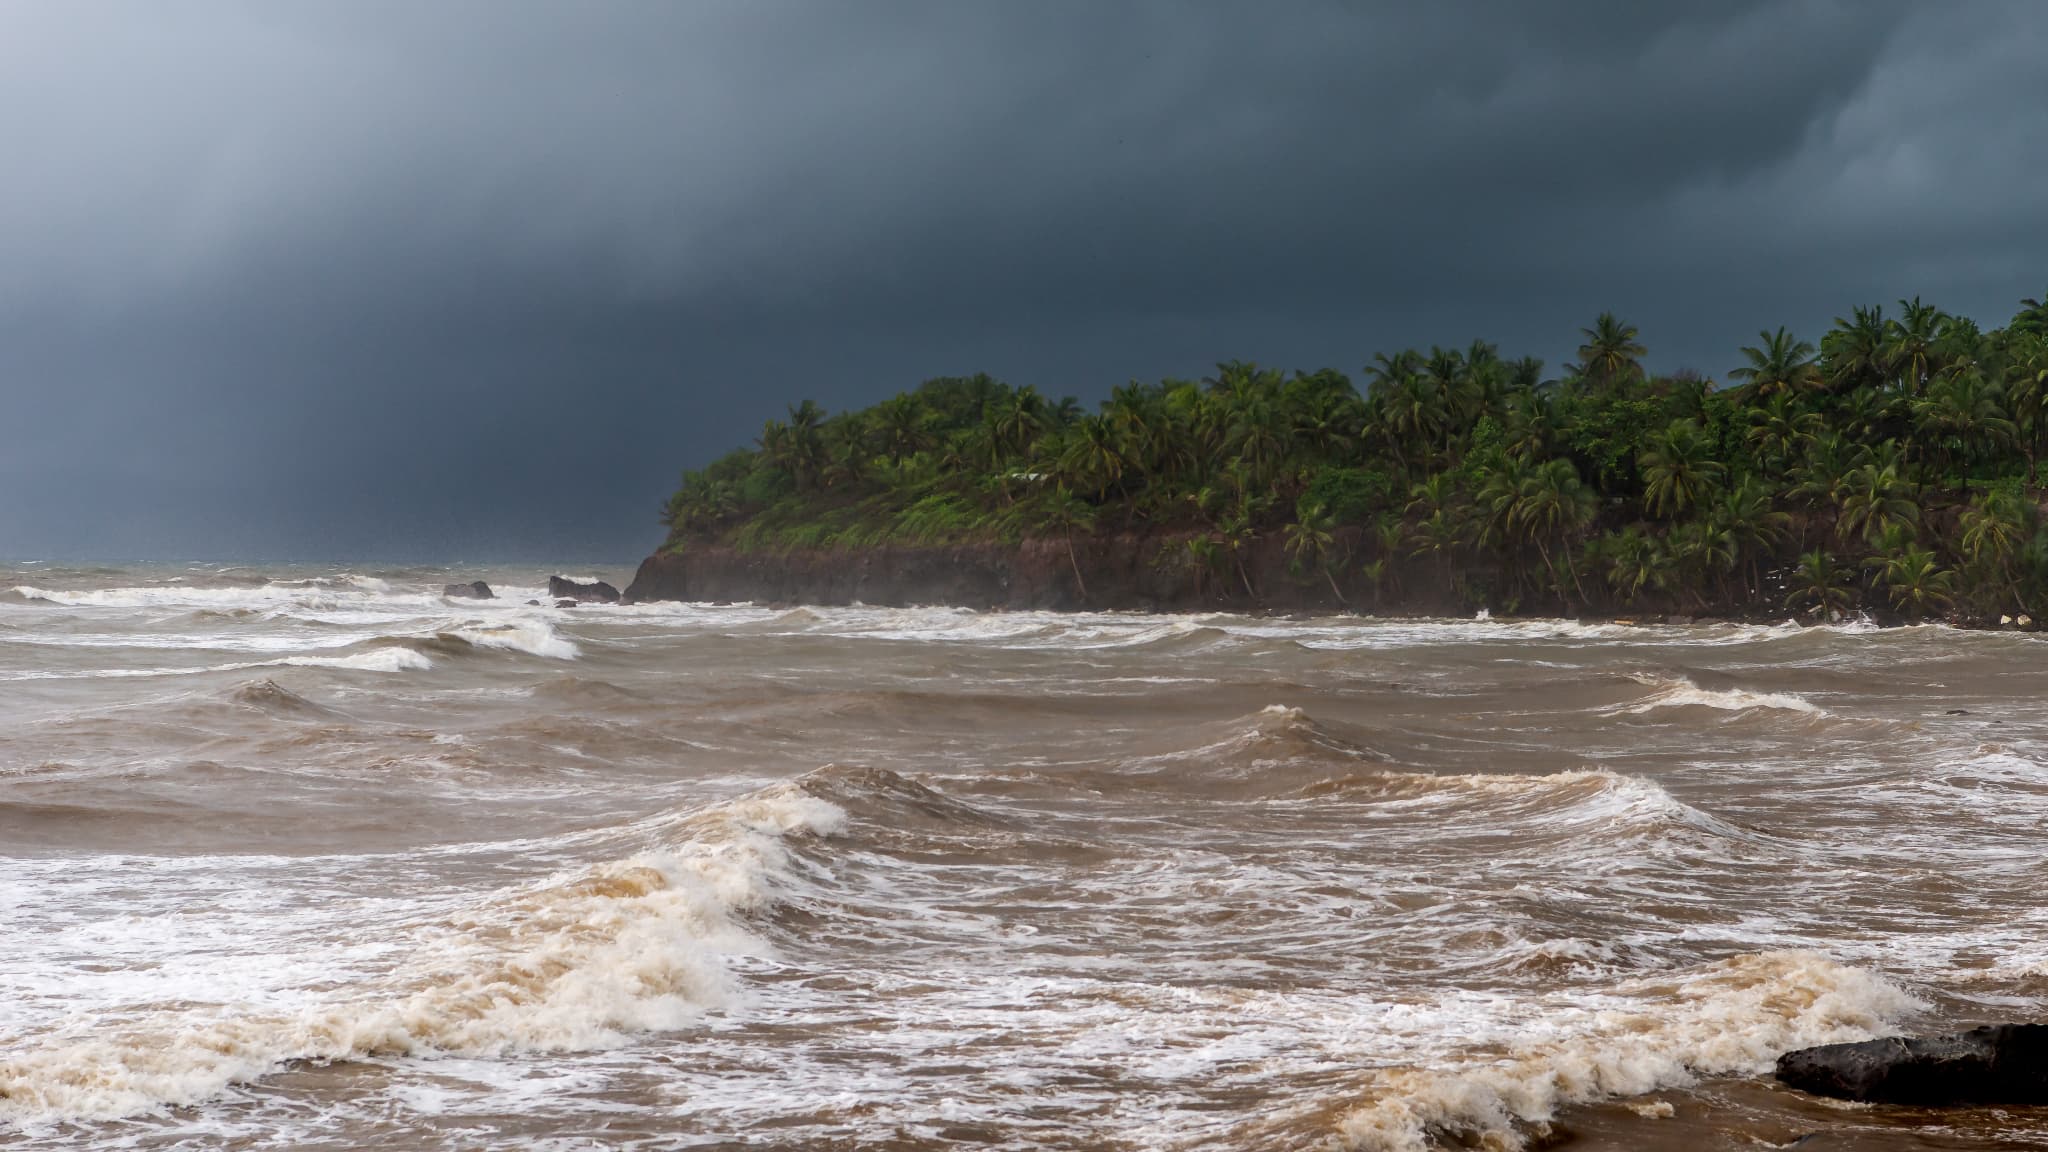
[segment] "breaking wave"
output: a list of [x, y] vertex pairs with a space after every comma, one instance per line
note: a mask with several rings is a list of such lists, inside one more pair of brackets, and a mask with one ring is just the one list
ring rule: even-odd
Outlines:
[[501, 623], [473, 623], [440, 634], [458, 640], [474, 647], [515, 651], [550, 659], [575, 660], [581, 655], [577, 644], [560, 636], [547, 622], [540, 620], [518, 620]]
[[1761, 1075], [1785, 1050], [1867, 1038], [1924, 1005], [1875, 973], [1842, 965], [1810, 952], [1771, 952], [1738, 956], [1676, 980], [1640, 980], [1621, 986], [1608, 1004], [1559, 1008], [1527, 1032], [1544, 1036], [1499, 1053], [1378, 1073], [1369, 1089], [1369, 1100], [1345, 1116], [1338, 1129], [1347, 1147], [1364, 1152], [1428, 1152], [1448, 1141], [1457, 1146], [1517, 1151], [1545, 1135], [1561, 1107], [1683, 1086], [1704, 1075]]
[[27, 600], [69, 607], [104, 608], [179, 608], [191, 610], [216, 610], [356, 607], [370, 605], [427, 609], [442, 603], [437, 595], [394, 593], [386, 582], [372, 578], [354, 577], [298, 581], [276, 581], [253, 586], [204, 587], [170, 583], [150, 586], [85, 589], [49, 589], [28, 585], [15, 585], [11, 591]]
[[106, 668], [71, 671], [51, 671], [39, 670], [0, 674], [0, 681], [17, 680], [111, 679], [171, 677], [256, 670], [271, 668], [296, 667], [392, 673], [425, 670], [433, 667], [433, 660], [426, 654], [403, 644], [392, 644], [342, 656], [292, 656], [272, 660], [180, 667], [143, 668]]
[[1760, 693], [1739, 689], [1706, 689], [1684, 677], [1636, 676], [1637, 682], [1659, 689], [1649, 698], [1619, 710], [1638, 715], [1662, 708], [1703, 707], [1726, 711], [1743, 711], [1755, 709], [1770, 709], [1797, 712], [1819, 717], [1829, 715], [1825, 710], [1798, 695], [1787, 693]]
[[786, 837], [831, 834], [845, 821], [842, 810], [794, 785], [782, 785], [679, 818], [680, 843], [575, 871], [533, 887], [506, 892], [442, 923], [418, 926], [427, 941], [386, 977], [316, 997], [316, 1005], [296, 1013], [252, 1010], [234, 1005], [171, 1008], [48, 1032], [0, 1061], [0, 1120], [23, 1124], [126, 1116], [195, 1103], [289, 1065], [382, 1056], [488, 1055], [606, 1048], [633, 1034], [682, 1028], [730, 998], [730, 977], [723, 958], [764, 948], [743, 921], [774, 902], [791, 877]]

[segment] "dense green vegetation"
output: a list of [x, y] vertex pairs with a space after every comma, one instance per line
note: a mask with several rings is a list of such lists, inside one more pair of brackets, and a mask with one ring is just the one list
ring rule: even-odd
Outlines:
[[1761, 333], [1722, 386], [1694, 374], [1651, 375], [1635, 328], [1606, 313], [1584, 330], [1577, 361], [1548, 379], [1539, 360], [1502, 358], [1491, 344], [1378, 355], [1365, 371], [1363, 392], [1339, 371], [1288, 374], [1237, 361], [1220, 365], [1211, 379], [1120, 386], [1095, 412], [984, 376], [937, 379], [862, 411], [829, 415], [807, 400], [764, 428], [758, 444], [689, 474], [665, 510], [671, 549], [716, 542], [744, 549], [840, 548], [1048, 538], [1125, 537], [1211, 595], [1256, 604], [1263, 594], [1245, 558], [1262, 547], [1285, 547], [1295, 581], [1361, 584], [1397, 603], [1403, 580], [1431, 579], [1469, 604], [1508, 611], [1644, 610], [1765, 613], [1871, 610], [1909, 617], [2048, 614], [2048, 531], [2041, 519], [2038, 466], [2048, 430], [2048, 307], [2029, 299], [2006, 327], [1991, 331], [1914, 299], [1840, 318], [1816, 347], [1784, 329]]

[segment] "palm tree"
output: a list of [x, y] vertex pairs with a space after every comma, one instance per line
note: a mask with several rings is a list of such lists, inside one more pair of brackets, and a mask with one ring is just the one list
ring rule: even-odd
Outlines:
[[1811, 508], [1824, 507], [1832, 508], [1839, 504], [1848, 476], [1860, 463], [1856, 450], [1838, 434], [1830, 430], [1814, 438], [1807, 446], [1804, 456], [1790, 471], [1791, 484], [1786, 490], [1787, 495]]
[[1911, 403], [1918, 440], [1933, 458], [1939, 476], [1947, 476], [1952, 463], [1963, 465], [1962, 487], [1967, 491], [1969, 462], [1982, 448], [2016, 443], [2019, 429], [2006, 415], [1999, 390], [1977, 371], [1967, 371], [1940, 376], [1922, 397]]
[[1792, 396], [1781, 394], [1772, 397], [1764, 406], [1749, 410], [1747, 438], [1760, 461], [1772, 475], [1783, 475], [1804, 452], [1825, 425], [1819, 413], [1799, 408]]
[[1847, 612], [1854, 604], [1854, 595], [1848, 580], [1848, 573], [1836, 564], [1832, 556], [1823, 550], [1815, 549], [1802, 554], [1797, 565], [1788, 576], [1788, 591], [1784, 604], [1787, 610], [1799, 610], [1803, 605], [1808, 614], [1817, 614], [1824, 620], [1835, 618], [1838, 614]]
[[1907, 430], [1910, 399], [1899, 393], [1888, 390], [1865, 388], [1838, 397], [1829, 416], [1830, 430], [1852, 440], [1874, 442], [1896, 437]]
[[1886, 587], [1893, 605], [1913, 619], [1919, 619], [1928, 611], [1952, 606], [1954, 599], [1954, 573], [1939, 566], [1931, 551], [1909, 545], [1889, 553], [1873, 557], [1866, 563], [1878, 570], [1879, 581]]
[[1392, 561], [1399, 555], [1407, 533], [1406, 525], [1400, 516], [1390, 511], [1381, 515], [1373, 528], [1373, 539], [1377, 554], [1377, 561], [1382, 565], [1381, 576], [1374, 576], [1376, 597], [1378, 593], [1382, 576], [1391, 581], [1398, 593], [1399, 589], [1398, 573]]
[[2037, 471], [2044, 434], [2048, 434], [2048, 334], [2025, 332], [2008, 341], [2006, 375], [2011, 414], [2021, 433], [2030, 477]]
[[1084, 602], [1088, 599], [1088, 594], [1078, 561], [1074, 541], [1074, 532], [1091, 530], [1095, 522], [1096, 510], [1063, 487], [1056, 487], [1040, 498], [1037, 521], [1040, 528], [1058, 533], [1063, 536], [1079, 595]]
[[1201, 600], [1205, 577], [1215, 572], [1219, 563], [1219, 556], [1215, 541], [1208, 536], [1198, 535], [1184, 538], [1177, 549], [1168, 544], [1161, 557], [1162, 563], [1170, 562], [1191, 575], [1195, 599]]
[[1644, 587], [1663, 588], [1667, 583], [1669, 558], [1656, 539], [1643, 533], [1639, 527], [1631, 526], [1598, 541], [1598, 551], [1607, 561], [1606, 579], [1610, 587], [1627, 603], [1633, 605]]
[[1578, 350], [1580, 374], [1595, 385], [1623, 384], [1639, 379], [1642, 374], [1640, 362], [1648, 350], [1639, 342], [1637, 328], [1621, 321], [1612, 312], [1601, 312], [1592, 327], [1581, 329], [1584, 341]]
[[[1442, 410], [1439, 396], [1420, 372], [1420, 354], [1408, 350], [1391, 357], [1381, 353], [1367, 370], [1376, 414], [1385, 440], [1394, 451], [1397, 464], [1405, 471], [1414, 463], [1427, 461], [1432, 454], [1430, 446], [1437, 444], [1448, 414]], [[1415, 445], [1426, 446], [1417, 460], [1410, 450]]]
[[1665, 544], [1671, 565], [1677, 575], [1686, 576], [1685, 585], [1697, 605], [1703, 607], [1707, 602], [1701, 588], [1710, 577], [1718, 581], [1734, 566], [1736, 559], [1732, 544], [1725, 535], [1703, 520], [1691, 519], [1675, 524], [1665, 536]]
[[1902, 317], [1889, 323], [1883, 353], [1885, 360], [1898, 375], [1904, 391], [1909, 395], [1918, 395], [1936, 369], [1935, 346], [1945, 316], [1937, 307], [1924, 304], [1916, 297], [1910, 301], [1900, 300]]
[[1439, 424], [1445, 428], [1458, 428], [1468, 425], [1474, 413], [1483, 406], [1483, 388], [1473, 377], [1465, 360], [1459, 352], [1432, 346], [1429, 358], [1425, 361], [1422, 377], [1426, 383], [1434, 409], [1439, 415]]
[[1725, 466], [1713, 458], [1711, 446], [1702, 427], [1695, 422], [1683, 419], [1673, 421], [1639, 456], [1645, 483], [1644, 499], [1646, 508], [1652, 516], [1674, 516], [1706, 499], [1725, 473]]
[[1120, 440], [1115, 427], [1106, 416], [1089, 414], [1073, 424], [1057, 461], [1058, 469], [1066, 481], [1084, 486], [1094, 491], [1099, 499], [1105, 499], [1109, 488], [1120, 483], [1125, 463]]
[[904, 458], [930, 447], [932, 443], [931, 426], [926, 410], [915, 394], [902, 393], [884, 401], [874, 409], [882, 452], [894, 463], [900, 463]]
[[1857, 536], [1873, 541], [1898, 525], [1918, 524], [1919, 512], [1914, 486], [1901, 475], [1895, 461], [1879, 463], [1874, 461], [1853, 469], [1842, 480], [1838, 508], [1837, 535], [1845, 541]]
[[1258, 595], [1244, 565], [1244, 556], [1256, 538], [1255, 519], [1242, 494], [1237, 506], [1218, 519], [1216, 538], [1238, 574], [1249, 598], [1257, 602]]
[[1297, 571], [1312, 565], [1323, 573], [1335, 598], [1341, 604], [1347, 603], [1334, 579], [1332, 564], [1335, 522], [1321, 503], [1310, 503], [1297, 510], [1297, 519], [1287, 530], [1285, 546], [1292, 557]]
[[1889, 373], [1889, 361], [1886, 350], [1888, 331], [1882, 307], [1858, 307], [1854, 309], [1852, 320], [1837, 319], [1834, 327], [1822, 341], [1823, 374], [1831, 390], [1838, 395], [1864, 388], [1880, 388]]
[[2008, 326], [2008, 332], [2048, 338], [2048, 303], [2042, 302], [2048, 298], [2048, 293], [2044, 293], [2042, 298], [2022, 298], [2019, 309]]
[[1598, 510], [1597, 499], [1584, 484], [1570, 461], [1553, 457], [1522, 478], [1516, 494], [1512, 518], [1535, 543], [1554, 584], [1558, 582], [1547, 541], [1559, 541], [1569, 575], [1582, 603], [1588, 601], [1574, 561], [1574, 538], [1591, 525]]
[[785, 472], [792, 471], [789, 456], [790, 448], [787, 424], [779, 420], [770, 419], [764, 423], [763, 430], [757, 440], [757, 445], [764, 462]]
[[1457, 479], [1450, 472], [1431, 474], [1410, 487], [1406, 511], [1417, 518], [1426, 519], [1433, 514], [1454, 512], [1462, 507], [1462, 498], [1457, 486]]
[[1745, 346], [1740, 350], [1748, 363], [1729, 372], [1729, 378], [1744, 381], [1738, 391], [1739, 402], [1749, 404], [1779, 396], [1800, 395], [1820, 383], [1812, 344], [1795, 338], [1786, 328], [1780, 327], [1775, 332], [1761, 331], [1762, 347]]
[[1356, 393], [1351, 391], [1348, 381], [1343, 381], [1341, 390], [1333, 387], [1316, 390], [1293, 411], [1293, 426], [1287, 438], [1295, 444], [1304, 446], [1323, 458], [1347, 457], [1356, 446], [1361, 429], [1363, 410]]
[[1500, 447], [1508, 455], [1531, 457], [1544, 455], [1551, 441], [1552, 430], [1552, 416], [1542, 395], [1533, 391], [1522, 390], [1509, 393], [1500, 406], [1498, 417], [1501, 434]]
[[800, 489], [810, 488], [822, 479], [829, 459], [829, 453], [822, 429], [826, 414], [814, 400], [806, 399], [788, 408], [789, 419], [783, 433], [783, 449], [788, 466]]
[[2038, 507], [2016, 487], [1993, 487], [1983, 493], [1960, 515], [1961, 551], [1977, 572], [1979, 582], [1998, 588], [2001, 598], [2017, 593], [2019, 561], [2028, 542], [2036, 535], [2039, 518]]
[[1028, 455], [1046, 424], [1046, 406], [1043, 398], [1034, 386], [1026, 386], [1013, 391], [996, 403], [992, 427], [996, 440], [1008, 456], [1017, 457]]
[[1440, 580], [1447, 584], [1450, 577], [1450, 563], [1467, 539], [1466, 530], [1461, 518], [1439, 507], [1417, 522], [1409, 532], [1411, 555], [1432, 555], [1438, 568]]
[[1711, 520], [1714, 530], [1722, 534], [1733, 553], [1736, 566], [1748, 565], [1748, 589], [1752, 595], [1761, 593], [1763, 584], [1758, 557], [1777, 546], [1791, 517], [1774, 508], [1770, 491], [1755, 476], [1746, 476], [1736, 485], [1726, 491], [1712, 509]]
[[1246, 464], [1255, 480], [1263, 482], [1291, 448], [1287, 438], [1288, 422], [1277, 404], [1277, 391], [1266, 378], [1260, 377], [1241, 393], [1231, 396], [1226, 436], [1227, 445], [1236, 458]]

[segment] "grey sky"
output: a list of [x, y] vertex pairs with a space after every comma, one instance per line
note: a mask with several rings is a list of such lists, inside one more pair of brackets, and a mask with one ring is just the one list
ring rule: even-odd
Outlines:
[[679, 472], [747, 439], [792, 399], [862, 405], [928, 376], [979, 370], [1092, 400], [1130, 376], [1196, 375], [1222, 357], [1357, 371], [1375, 351], [1483, 336], [1557, 362], [1593, 313], [1609, 307], [1638, 323], [1658, 365], [1723, 373], [1758, 327], [1786, 321], [1813, 337], [1853, 304], [1916, 294], [1995, 323], [2048, 278], [2048, 9], [2034, 3], [1476, 4], [936, 3], [15, 3], [0, 0], [0, 557], [632, 558], [658, 539], [655, 511]]

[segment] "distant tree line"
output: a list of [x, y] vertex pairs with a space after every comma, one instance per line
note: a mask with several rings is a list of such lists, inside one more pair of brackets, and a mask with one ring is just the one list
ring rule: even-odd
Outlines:
[[1474, 605], [1512, 611], [1846, 612], [1864, 608], [1906, 616], [2036, 614], [2048, 608], [2048, 534], [2041, 517], [2039, 464], [2048, 429], [2048, 307], [2028, 299], [2006, 327], [1989, 330], [1916, 299], [1839, 318], [1817, 347], [1783, 328], [1761, 333], [1722, 386], [1695, 374], [1650, 374], [1636, 328], [1607, 313], [1583, 330], [1577, 361], [1550, 378], [1539, 360], [1503, 358], [1491, 343], [1376, 355], [1359, 388], [1338, 370], [1287, 373], [1244, 362], [1221, 363], [1211, 378], [1124, 384], [1095, 410], [982, 376], [936, 379], [863, 410], [830, 415], [807, 399], [765, 426], [757, 444], [688, 474], [664, 510], [672, 548], [820, 549], [1052, 539], [1131, 538], [1215, 598], [1255, 605], [1263, 594], [1245, 558], [1258, 547], [1285, 547], [1295, 579], [1360, 585], [1396, 602], [1404, 580], [1429, 579]]

